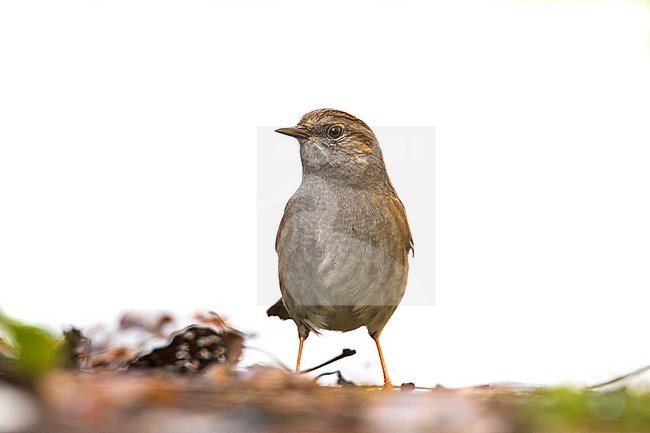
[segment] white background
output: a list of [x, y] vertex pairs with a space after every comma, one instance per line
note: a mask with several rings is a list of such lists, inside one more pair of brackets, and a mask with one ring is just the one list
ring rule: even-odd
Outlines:
[[[431, 125], [436, 127], [436, 306], [399, 308], [383, 334], [383, 345], [394, 382], [455, 386], [507, 380], [534, 383], [591, 382], [650, 363], [647, 339], [650, 274], [650, 169], [650, 88], [649, 11], [646, 3], [616, 0], [595, 2], [399, 1], [258, 2], [252, 1], [24, 1], [0, 2], [0, 307], [9, 314], [57, 327], [64, 323], [86, 324], [113, 320], [120, 311], [166, 309], [185, 315], [202, 308], [219, 311], [244, 330], [257, 333], [252, 343], [293, 364], [296, 347], [295, 325], [264, 317], [264, 307], [256, 306], [256, 135], [258, 125], [288, 125], [313, 108], [336, 107], [357, 115], [372, 125]], [[363, 330], [308, 339], [303, 365], [312, 365], [348, 346], [360, 352], [339, 364], [345, 374], [354, 380], [380, 383], [381, 377], [372, 341]]]

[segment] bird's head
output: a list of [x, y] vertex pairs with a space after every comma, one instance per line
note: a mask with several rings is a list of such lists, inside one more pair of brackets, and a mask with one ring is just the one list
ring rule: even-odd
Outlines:
[[300, 144], [300, 151], [304, 174], [314, 174], [335, 179], [363, 180], [370, 181], [384, 179], [386, 175], [384, 163], [378, 142], [373, 132], [362, 120], [342, 111], [331, 109], [320, 109], [309, 112], [302, 117], [296, 126], [278, 129], [275, 131], [296, 138]]

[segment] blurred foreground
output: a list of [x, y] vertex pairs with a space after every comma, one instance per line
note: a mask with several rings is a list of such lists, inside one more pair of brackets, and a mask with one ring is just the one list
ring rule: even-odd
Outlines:
[[561, 388], [545, 389], [514, 385], [457, 389], [436, 388], [426, 389], [409, 384], [387, 391], [379, 387], [356, 386], [338, 375], [338, 385], [325, 386], [310, 378], [293, 376], [285, 367], [255, 366], [243, 369], [237, 365], [247, 337], [231, 327], [215, 314], [197, 317], [196, 323], [183, 329], [173, 330], [174, 318], [164, 315], [147, 319], [125, 314], [115, 332], [87, 337], [79, 330], [69, 330], [63, 339], [40, 328], [0, 315], [0, 432], [144, 432], [195, 433], [219, 431], [238, 432], [482, 432], [486, 433], [567, 432], [650, 432], [650, 393], [640, 389], [619, 388], [606, 391]]

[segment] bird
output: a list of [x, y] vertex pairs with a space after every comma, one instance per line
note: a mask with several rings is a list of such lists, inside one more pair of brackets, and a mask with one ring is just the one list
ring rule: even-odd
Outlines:
[[278, 257], [278, 271], [281, 299], [267, 310], [267, 315], [294, 321], [297, 327], [299, 342], [295, 373], [299, 374], [304, 342], [310, 334], [326, 330], [346, 332], [365, 326], [375, 343], [381, 365], [385, 388], [393, 388], [380, 344], [380, 335], [402, 299], [406, 289], [409, 266], [409, 253], [413, 251], [414, 245], [404, 206], [389, 179], [379, 143], [371, 128], [359, 118], [337, 109], [318, 109], [303, 115], [296, 126], [276, 129], [278, 133], [296, 138], [299, 144], [302, 169], [302, 182], [287, 203], [277, 232], [275, 246]]

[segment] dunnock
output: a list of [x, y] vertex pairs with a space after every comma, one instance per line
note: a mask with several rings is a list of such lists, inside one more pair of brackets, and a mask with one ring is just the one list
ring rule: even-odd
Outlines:
[[403, 297], [408, 275], [408, 254], [414, 247], [404, 208], [388, 177], [379, 144], [372, 130], [360, 119], [341, 111], [330, 109], [321, 109], [306, 113], [295, 127], [281, 128], [275, 131], [298, 139], [303, 172], [301, 185], [287, 203], [276, 238], [276, 249], [279, 259], [279, 279], [282, 298], [267, 311], [268, 315], [292, 320], [296, 323], [300, 340], [296, 368], [299, 373], [303, 344], [311, 331], [328, 330], [347, 331], [366, 326], [377, 347], [386, 387], [392, 386], [385, 364], [379, 340], [380, 334]]

